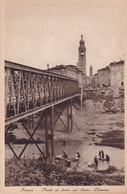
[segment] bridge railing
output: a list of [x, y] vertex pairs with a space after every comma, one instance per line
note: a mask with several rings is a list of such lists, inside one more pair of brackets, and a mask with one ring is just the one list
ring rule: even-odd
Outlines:
[[73, 95], [78, 93], [78, 81], [75, 79], [68, 77], [52, 73], [31, 67], [26, 66], [7, 61], [5, 61], [5, 118], [8, 118], [12, 116], [16, 116], [33, 109], [33, 110], [38, 107], [41, 107], [48, 104]]

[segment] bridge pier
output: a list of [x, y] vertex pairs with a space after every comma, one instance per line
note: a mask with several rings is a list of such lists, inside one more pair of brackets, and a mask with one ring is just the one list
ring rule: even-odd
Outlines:
[[73, 129], [73, 118], [72, 105], [72, 97], [70, 101], [71, 101], [71, 133]]
[[52, 106], [51, 109], [51, 153], [52, 159], [54, 162], [54, 122], [53, 124], [54, 118], [54, 106]]
[[46, 153], [46, 159], [48, 162], [49, 154], [49, 147], [48, 144], [49, 146], [48, 141], [48, 122], [47, 113], [47, 109], [45, 112], [45, 139]]
[[[58, 120], [60, 120], [66, 130], [67, 133], [72, 132], [73, 127], [73, 123], [72, 110], [72, 99], [70, 99], [68, 100], [62, 104], [60, 112], [58, 109], [57, 111], [57, 106], [55, 109], [54, 107], [54, 112], [56, 115], [57, 116], [55, 122], [54, 120], [54, 125], [56, 124]], [[66, 117], [66, 122], [65, 119], [62, 119], [61, 116], [65, 109], [66, 109], [66, 113], [65, 111]]]
[[34, 129], [34, 115], [32, 115], [28, 117], [28, 121], [29, 129], [32, 129], [30, 128]]
[[80, 93], [80, 105], [82, 111], [83, 103], [83, 86], [81, 86], [80, 90], [81, 88]]
[[68, 131], [69, 133], [69, 129], [70, 125], [68, 124], [70, 124], [69, 120], [70, 122], [69, 115], [70, 117], [69, 112], [69, 101], [67, 101], [67, 125]]
[[67, 122], [68, 132], [72, 132], [73, 127], [73, 123], [72, 110], [72, 100], [71, 98], [68, 102], [67, 100]]

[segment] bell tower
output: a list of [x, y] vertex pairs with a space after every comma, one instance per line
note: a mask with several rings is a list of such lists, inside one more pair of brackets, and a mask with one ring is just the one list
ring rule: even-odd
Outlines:
[[83, 72], [84, 76], [86, 76], [86, 52], [85, 41], [83, 39], [83, 35], [81, 35], [81, 40], [79, 41], [78, 56], [78, 66], [79, 70]]
[[90, 65], [90, 77], [93, 77], [93, 67], [94, 66]]

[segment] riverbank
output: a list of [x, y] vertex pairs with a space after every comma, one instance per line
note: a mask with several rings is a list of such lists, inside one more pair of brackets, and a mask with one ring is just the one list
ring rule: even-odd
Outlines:
[[122, 170], [118, 170], [114, 167], [110, 166], [107, 170], [103, 171], [95, 170], [95, 169], [92, 171], [88, 170], [80, 172], [75, 169], [75, 170], [68, 171], [68, 170], [63, 164], [61, 165], [57, 165], [50, 163], [46, 164], [46, 162], [42, 159], [41, 158], [37, 159], [14, 159], [13, 157], [13, 159], [6, 162], [5, 164], [6, 168], [5, 177], [5, 185], [8, 186], [42, 186], [47, 185], [47, 186], [51, 185], [62, 186], [84, 185], [88, 186], [101, 185], [124, 185], [124, 171]]
[[[115, 147], [117, 148], [124, 149], [124, 114], [123, 109], [120, 109], [121, 99], [115, 99], [115, 103], [111, 102], [116, 106], [115, 110], [117, 110], [115, 113], [114, 108], [114, 106], [108, 106], [111, 104], [106, 101], [102, 100], [89, 100], [91, 99], [84, 101], [82, 110], [80, 110], [80, 107], [76, 104], [74, 104], [73, 109], [73, 130], [71, 134], [69, 136], [67, 133], [63, 133], [55, 131], [56, 141], [60, 141], [64, 140], [68, 142], [73, 141], [77, 141], [84, 142], [89, 145], [98, 145]], [[64, 120], [64, 116], [63, 114], [63, 118]]]
[[113, 131], [108, 132], [101, 134], [103, 135], [98, 135], [98, 137], [102, 139], [100, 143], [95, 143], [95, 145], [108, 146], [114, 147], [122, 149], [124, 149], [124, 132], [122, 131], [117, 130], [113, 130]]

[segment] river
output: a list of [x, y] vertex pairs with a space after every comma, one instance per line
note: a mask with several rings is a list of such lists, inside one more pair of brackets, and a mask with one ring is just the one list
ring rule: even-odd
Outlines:
[[[68, 159], [70, 159], [74, 158], [75, 155], [77, 150], [80, 152], [81, 156], [78, 166], [78, 170], [92, 169], [94, 168], [88, 167], [88, 164], [94, 163], [93, 162], [95, 156], [99, 157], [98, 154], [100, 150], [103, 150], [106, 155], [107, 153], [110, 157], [110, 161], [109, 163], [106, 161], [101, 161], [99, 160], [98, 166], [98, 170], [102, 170], [107, 169], [109, 165], [113, 166], [119, 169], [123, 168], [124, 166], [124, 150], [117, 148], [101, 146], [97, 146], [89, 145], [85, 143], [73, 142], [67, 142], [65, 146], [64, 146], [62, 142], [55, 142], [55, 155], [61, 155], [64, 149], [68, 156]], [[35, 158], [38, 158], [40, 154], [39, 150], [38, 149], [34, 144], [29, 144], [31, 145], [28, 145], [25, 151], [22, 156], [23, 158], [25, 154], [26, 155], [32, 158], [34, 152]], [[8, 145], [5, 145], [5, 159], [7, 160], [12, 158], [13, 156], [13, 154]], [[15, 144], [12, 145], [16, 153], [19, 155], [19, 154], [24, 146], [25, 145], [14, 145]], [[39, 146], [44, 152], [45, 150], [45, 144], [39, 144]], [[76, 162], [72, 162], [71, 166], [75, 168]]]

